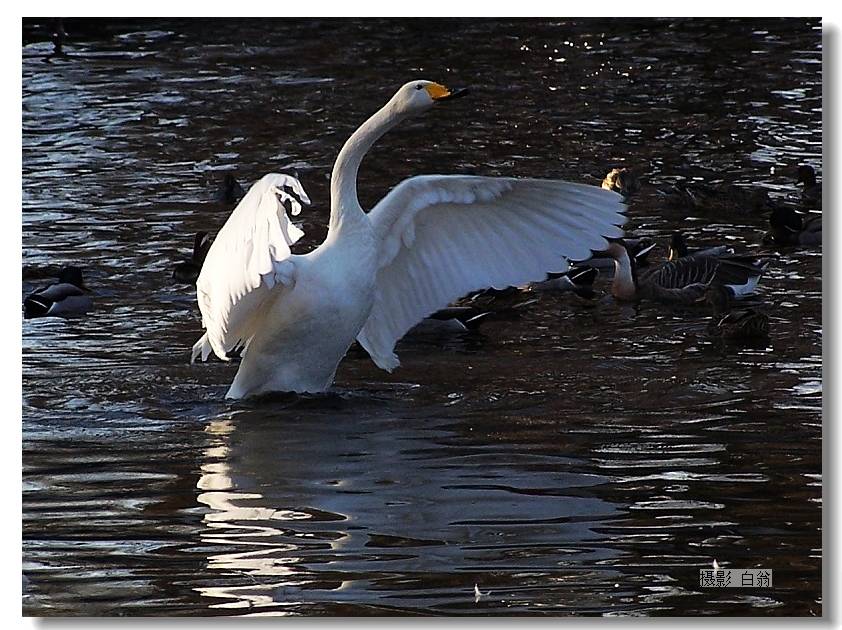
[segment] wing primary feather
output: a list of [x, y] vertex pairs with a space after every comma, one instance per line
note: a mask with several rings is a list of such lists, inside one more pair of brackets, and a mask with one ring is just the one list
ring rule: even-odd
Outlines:
[[419, 320], [468, 292], [488, 287], [503, 288], [546, 278], [546, 273], [566, 270], [570, 259], [585, 259], [608, 245], [605, 237], [621, 237], [626, 209], [619, 194], [588, 185], [546, 180], [523, 180], [469, 176], [421, 176], [400, 182], [368, 215], [381, 242], [381, 256], [376, 288], [378, 296], [359, 338], [378, 363], [393, 363], [394, 342]]

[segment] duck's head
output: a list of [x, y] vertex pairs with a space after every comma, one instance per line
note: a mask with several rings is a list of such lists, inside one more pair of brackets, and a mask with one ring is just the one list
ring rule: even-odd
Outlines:
[[605, 252], [614, 259], [615, 273], [612, 281], [611, 292], [615, 298], [625, 301], [632, 301], [636, 299], [638, 285], [637, 268], [635, 258], [627, 242], [621, 238], [615, 239], [611, 238]]
[[438, 83], [425, 80], [415, 80], [404, 84], [391, 99], [389, 104], [396, 113], [408, 116], [420, 114], [439, 103], [461, 97], [467, 94], [467, 89], [452, 90]]
[[668, 260], [673, 261], [688, 254], [688, 251], [686, 239], [681, 232], [674, 232], [671, 237], [668, 253]]
[[84, 285], [82, 273], [80, 268], [73, 266], [66, 266], [59, 271], [58, 279], [61, 284], [71, 284], [79, 288], [86, 289]]
[[[609, 244], [605, 251], [614, 261], [622, 266], [626, 265], [630, 268], [632, 276], [637, 285], [637, 274], [638, 260], [633, 247], [624, 238], [607, 238]], [[646, 254], [655, 246], [646, 247]]]
[[814, 168], [808, 165], [802, 165], [798, 167], [796, 184], [800, 184], [802, 183], [806, 186], [812, 186], [816, 184], [816, 174]]
[[604, 251], [608, 255], [616, 260], [625, 257], [632, 258], [632, 256], [628, 245], [623, 238], [607, 238], [608, 246]]
[[628, 168], [614, 168], [607, 174], [602, 183], [602, 188], [620, 193], [627, 197], [638, 191], [640, 187], [639, 181], [633, 171]]

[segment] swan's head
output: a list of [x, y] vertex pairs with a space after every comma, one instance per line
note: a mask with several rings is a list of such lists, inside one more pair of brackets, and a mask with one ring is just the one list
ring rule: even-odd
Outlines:
[[438, 103], [463, 96], [467, 93], [467, 89], [451, 90], [440, 84], [425, 80], [416, 80], [404, 84], [393, 97], [390, 102], [396, 112], [406, 115], [415, 115], [426, 111]]

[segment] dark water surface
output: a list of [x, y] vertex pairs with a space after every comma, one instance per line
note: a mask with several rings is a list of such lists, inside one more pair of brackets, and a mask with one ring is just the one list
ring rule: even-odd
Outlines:
[[[488, 323], [481, 337], [400, 344], [401, 368], [389, 376], [356, 350], [342, 362], [332, 396], [235, 404], [222, 400], [235, 365], [189, 365], [189, 348], [202, 332], [193, 290], [170, 281], [172, 266], [197, 230], [218, 231], [232, 208], [213, 200], [222, 171], [232, 169], [246, 183], [272, 171], [297, 172], [315, 204], [302, 213], [307, 246], [321, 241], [328, 218], [328, 172], [344, 139], [404, 81], [419, 77], [473, 87], [473, 94], [387, 134], [362, 165], [359, 195], [369, 206], [406, 175], [437, 172], [563, 178], [597, 184], [610, 167], [627, 163], [647, 174], [644, 189], [631, 206], [629, 228], [661, 241], [680, 226], [698, 243], [727, 243], [760, 253], [766, 217], [737, 212], [700, 215], [666, 207], [655, 189], [686, 177], [763, 187], [779, 199], [795, 193], [786, 168], [805, 161], [821, 167], [821, 32], [818, 20], [443, 22], [156, 21], [98, 36], [82, 30], [64, 46], [69, 57], [46, 60], [53, 45], [31, 41], [23, 47], [23, 224], [24, 294], [54, 265], [80, 264], [95, 292], [96, 310], [83, 320], [35, 319], [23, 323], [23, 611], [29, 615], [500, 614], [628, 615], [821, 615], [821, 252], [795, 248], [780, 250], [756, 301], [771, 317], [770, 343], [748, 348], [718, 345], [706, 337], [707, 312], [545, 294], [519, 321]], [[774, 569], [773, 589], [699, 589], [698, 570], [720, 567]]]

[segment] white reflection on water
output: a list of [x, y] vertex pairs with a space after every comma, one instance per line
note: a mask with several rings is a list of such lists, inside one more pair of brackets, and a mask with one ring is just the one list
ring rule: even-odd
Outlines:
[[[199, 593], [225, 602], [210, 605], [241, 608], [290, 607], [303, 601], [342, 602], [377, 605], [376, 584], [419, 579], [424, 573], [440, 574], [448, 586], [392, 591], [389, 599], [409, 605], [460, 604], [475, 572], [495, 571], [497, 567], [551, 575], [563, 566], [581, 576], [581, 570], [617, 554], [597, 544], [604, 538], [593, 529], [596, 524], [621, 513], [615, 505], [597, 498], [579, 496], [583, 490], [607, 480], [597, 475], [572, 472], [582, 462], [563, 457], [511, 452], [502, 460], [494, 444], [481, 442], [454, 449], [438, 444], [460, 436], [422, 419], [406, 419], [376, 413], [359, 421], [353, 414], [329, 421], [334, 412], [314, 408], [303, 418], [257, 410], [210, 422], [205, 430], [217, 440], [204, 451], [197, 501], [208, 509], [201, 541], [228, 550], [208, 555], [209, 580], [217, 572], [228, 583], [197, 587]], [[612, 580], [602, 570], [592, 573], [592, 580]], [[534, 601], [525, 589], [526, 602]]]
[[[229, 464], [225, 461], [231, 450], [225, 443], [204, 449], [206, 461], [200, 465], [202, 473], [196, 487], [203, 491], [196, 500], [210, 509], [203, 517], [209, 531], [202, 536], [203, 541], [215, 544], [239, 544], [246, 538], [269, 538], [282, 535], [282, 531], [265, 525], [251, 525], [242, 522], [309, 518], [306, 514], [261, 507], [243, 507], [235, 505], [234, 501], [263, 499], [261, 494], [237, 492], [229, 473]], [[241, 572], [251, 576], [289, 576], [295, 573], [277, 558], [295, 551], [295, 545], [280, 545], [253, 539], [249, 544], [259, 548], [249, 551], [210, 555], [208, 568], [225, 572]], [[256, 608], [277, 604], [271, 593], [294, 581], [261, 583], [260, 589], [271, 594], [254, 593], [255, 587], [233, 585], [200, 587], [195, 590], [207, 597], [227, 600], [221, 603], [211, 603], [210, 608]], [[234, 430], [229, 420], [213, 420], [205, 430], [223, 439]], [[290, 557], [290, 564], [298, 562], [301, 558]], [[218, 529], [224, 529], [224, 532], [214, 533]]]

